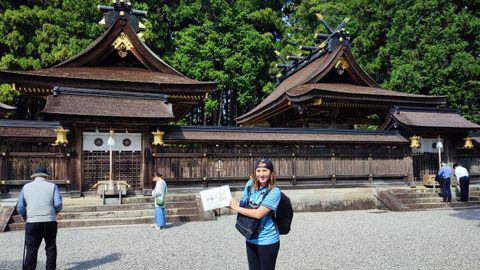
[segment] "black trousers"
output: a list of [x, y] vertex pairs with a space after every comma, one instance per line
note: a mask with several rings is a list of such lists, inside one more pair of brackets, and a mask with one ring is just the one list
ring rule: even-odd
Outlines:
[[464, 176], [459, 179], [460, 184], [461, 196], [461, 201], [468, 201], [469, 193], [469, 189], [470, 181], [469, 176]]
[[26, 253], [24, 265], [22, 270], [35, 270], [37, 263], [37, 258], [39, 247], [43, 239], [45, 240], [46, 262], [46, 269], [56, 269], [57, 247], [56, 249], [57, 221], [50, 222], [26, 223], [25, 232], [25, 237]]
[[280, 242], [268, 245], [257, 245], [246, 242], [247, 258], [248, 258], [249, 270], [274, 270], [278, 253], [279, 252]]
[[450, 178], [443, 178], [442, 181], [441, 185], [441, 189], [443, 200], [444, 202], [449, 201], [451, 201], [452, 195], [451, 196]]

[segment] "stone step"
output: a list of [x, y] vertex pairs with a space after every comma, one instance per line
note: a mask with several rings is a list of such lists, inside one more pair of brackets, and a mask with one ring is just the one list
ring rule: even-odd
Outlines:
[[[102, 205], [85, 205], [71, 206], [67, 206], [62, 209], [63, 212], [84, 212], [107, 211], [113, 211], [130, 210], [151, 209], [155, 208], [153, 202], [151, 203], [122, 204]], [[194, 201], [182, 202], [178, 202], [172, 201], [174, 202], [166, 202], [166, 209], [183, 208], [196, 208], [198, 204]]]
[[[66, 220], [57, 220], [59, 228], [78, 227], [106, 226], [119, 225], [144, 224], [149, 224], [153, 223], [154, 219], [153, 215], [145, 217], [119, 218], [102, 218], [88, 219]], [[201, 216], [197, 214], [195, 215], [177, 215], [167, 216], [167, 223], [183, 222], [194, 221], [201, 221]], [[16, 222], [8, 225], [9, 229], [13, 231], [24, 230], [25, 224], [24, 222]]]
[[[424, 191], [412, 191], [414, 190], [407, 192], [392, 192], [396, 197], [400, 199], [407, 198], [413, 198], [428, 197], [435, 196], [441, 194], [441, 190], [440, 192], [439, 188], [435, 194], [432, 190]], [[469, 193], [469, 197], [480, 197], [480, 192], [478, 191], [470, 191]], [[452, 189], [452, 196], [456, 196], [459, 197], [460, 195], [460, 191], [457, 191]]]
[[[115, 211], [108, 211], [86, 212], [60, 212], [57, 216], [57, 220], [70, 220], [83, 219], [106, 218], [119, 218], [142, 217], [149, 216], [153, 215], [154, 211], [153, 209], [148, 209], [146, 210], [137, 210]], [[197, 208], [183, 208], [181, 209], [167, 209], [166, 216], [185, 215], [194, 215], [199, 213]], [[19, 215], [12, 216], [14, 222], [23, 222], [22, 217]]]
[[441, 202], [435, 203], [433, 202], [429, 203], [423, 203], [405, 204], [412, 210], [423, 210], [427, 209], [444, 208], [462, 208], [469, 207], [467, 208], [476, 207], [480, 207], [480, 202], [461, 202], [453, 201], [450, 203]]
[[[193, 194], [177, 194], [173, 195], [167, 195], [165, 200], [169, 203], [174, 202], [181, 202], [196, 201], [196, 196]], [[133, 197], [126, 197], [122, 199], [122, 203], [124, 204], [137, 203], [153, 203], [154, 199], [153, 197], [147, 196], [137, 196]]]
[[[404, 198], [400, 199], [401, 202], [405, 204], [424, 203], [433, 202], [431, 203], [442, 202], [443, 198], [439, 196], [433, 196], [432, 197], [428, 197], [408, 198]], [[469, 201], [474, 202], [480, 202], [480, 197], [469, 197]], [[458, 198], [460, 197], [452, 197], [453, 202], [454, 201], [458, 201]]]

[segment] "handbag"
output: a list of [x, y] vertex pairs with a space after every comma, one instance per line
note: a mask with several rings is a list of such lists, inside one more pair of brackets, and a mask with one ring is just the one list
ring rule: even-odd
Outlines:
[[[242, 214], [238, 213], [237, 216], [237, 221], [235, 226], [240, 233], [248, 240], [257, 239], [260, 229], [260, 225], [261, 219], [258, 219], [246, 216]], [[259, 207], [253, 207], [248, 203], [250, 198], [251, 192], [250, 193], [251, 188], [251, 186], [248, 193], [247, 202], [247, 203], [244, 208], [251, 209], [255, 209]], [[259, 204], [259, 206], [265, 197], [266, 197], [270, 190], [268, 190], [263, 196], [263, 197]]]
[[158, 196], [159, 197], [155, 197], [155, 202], [156, 206], [164, 206], [165, 202], [162, 197]]

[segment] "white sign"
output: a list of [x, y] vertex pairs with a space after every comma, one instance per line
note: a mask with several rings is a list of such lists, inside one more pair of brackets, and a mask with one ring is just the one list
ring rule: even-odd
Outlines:
[[[441, 140], [439, 142], [437, 138], [425, 138], [421, 137], [420, 140], [421, 147], [419, 148], [414, 148], [412, 149], [412, 153], [438, 153], [438, 148], [442, 152], [444, 152], [443, 143], [443, 139], [439, 139]], [[441, 146], [440, 148], [438, 147]]]
[[110, 136], [109, 132], [83, 132], [83, 151], [109, 151], [111, 145], [112, 151], [141, 151], [142, 133], [114, 133], [112, 137]]
[[227, 185], [216, 188], [214, 188], [203, 191], [200, 192], [200, 194], [203, 206], [204, 211], [208, 211], [213, 209], [225, 207], [230, 205], [231, 196], [230, 189], [228, 185]]

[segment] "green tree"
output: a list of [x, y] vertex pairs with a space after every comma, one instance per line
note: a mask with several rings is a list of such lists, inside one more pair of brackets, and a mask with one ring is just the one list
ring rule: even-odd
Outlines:
[[[62, 1], [46, 0], [40, 1], [11, 1], [0, 5], [0, 68], [12, 70], [29, 70], [49, 67], [73, 56], [90, 44], [101, 32], [101, 28], [97, 23], [102, 16], [96, 9], [97, 0], [66, 0]], [[22, 111], [22, 98], [8, 85], [3, 84], [0, 88], [0, 102], [13, 103]]]
[[[180, 28], [171, 31], [173, 37], [172, 50], [166, 52], [165, 59], [174, 67], [186, 75], [199, 80], [214, 81], [218, 83], [217, 92], [205, 101], [204, 112], [197, 109], [192, 112], [187, 123], [194, 124], [235, 125], [234, 118], [246, 112], [255, 106], [265, 95], [263, 91], [264, 86], [270, 86], [269, 64], [274, 60], [271, 32], [261, 33], [251, 24], [261, 19], [261, 15], [250, 11], [255, 8], [241, 0], [233, 4], [229, 1], [213, 1], [192, 1], [187, 4], [181, 1], [177, 9], [170, 9], [167, 17], [173, 19], [169, 24]], [[268, 29], [271, 19], [262, 25]], [[267, 16], [272, 16], [272, 12], [266, 10]], [[205, 113], [205, 123], [202, 118], [202, 113]], [[270, 90], [271, 86], [265, 89]]]

